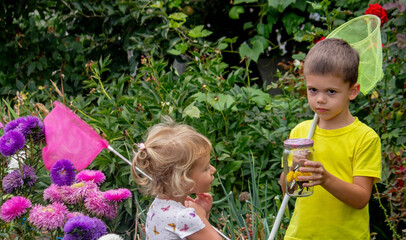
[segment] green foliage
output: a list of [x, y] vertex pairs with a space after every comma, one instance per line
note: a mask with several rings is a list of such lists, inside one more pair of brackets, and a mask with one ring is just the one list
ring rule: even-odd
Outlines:
[[[49, 110], [53, 100], [63, 101], [96, 130], [127, 159], [131, 159], [133, 143], [142, 142], [148, 128], [159, 122], [162, 115], [169, 115], [178, 122], [189, 124], [208, 137], [213, 144], [212, 164], [216, 167], [218, 176], [213, 184], [214, 205], [210, 221], [233, 239], [250, 238], [264, 239], [268, 235], [278, 208], [281, 192], [277, 182], [281, 171], [280, 162], [283, 140], [287, 139], [290, 131], [298, 122], [314, 117], [306, 102], [306, 92], [301, 65], [309, 46], [341, 24], [364, 13], [367, 6], [366, 1], [293, 1], [237, 0], [231, 3], [226, 1], [154, 1], [142, 0], [130, 2], [116, 0], [93, 3], [86, 1], [39, 1], [11, 3], [3, 2], [0, 23], [6, 31], [0, 31], [0, 37], [8, 42], [0, 47], [0, 53], [8, 58], [0, 58], [0, 95], [12, 103], [9, 108], [1, 101], [1, 123], [14, 118], [12, 108], [17, 116], [28, 112], [44, 117], [40, 103], [44, 103]], [[384, 166], [383, 181], [377, 185], [370, 207], [383, 209], [380, 213], [371, 213], [371, 230], [375, 239], [404, 239], [405, 169], [404, 147], [406, 142], [405, 114], [405, 14], [398, 2], [388, 6], [389, 21], [382, 26], [384, 49], [384, 78], [369, 95], [358, 97], [352, 105], [352, 112], [381, 135]], [[107, 151], [102, 151], [90, 167], [104, 172], [107, 177], [106, 188], [127, 187], [134, 192], [134, 202], [129, 201], [123, 207], [117, 223], [109, 223], [110, 229], [130, 239], [136, 234], [145, 239], [142, 228], [151, 198], [138, 195], [138, 187], [133, 183], [128, 165]], [[278, 82], [265, 87], [249, 69], [260, 57], [268, 54], [281, 56], [284, 48], [296, 60], [279, 64], [283, 70], [277, 72]], [[216, 21], [224, 14], [234, 23], [209, 27], [204, 18], [212, 12], [217, 15]], [[286, 213], [279, 234], [283, 235], [290, 218]], [[282, 95], [270, 96], [267, 92], [272, 88], [280, 88]], [[251, 200], [238, 201], [238, 194], [248, 192]], [[239, 64], [232, 64], [225, 57], [230, 53], [238, 59]], [[242, 31], [228, 35], [227, 30], [235, 25]], [[183, 69], [173, 64], [173, 60], [182, 63]]]

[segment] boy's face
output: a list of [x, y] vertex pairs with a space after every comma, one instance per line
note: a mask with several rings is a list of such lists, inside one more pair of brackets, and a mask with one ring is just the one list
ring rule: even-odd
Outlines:
[[319, 126], [325, 129], [333, 129], [342, 127], [347, 125], [353, 121], [353, 118], [349, 111], [349, 101], [355, 99], [359, 92], [359, 84], [356, 84], [350, 88], [349, 83], [344, 82], [342, 78], [332, 75], [323, 75], [307, 74], [305, 78], [307, 87], [307, 96], [310, 107], [319, 117]]

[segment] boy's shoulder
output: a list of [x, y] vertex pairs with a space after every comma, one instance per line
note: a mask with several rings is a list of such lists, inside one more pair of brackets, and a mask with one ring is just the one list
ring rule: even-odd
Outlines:
[[[370, 138], [379, 138], [378, 134], [371, 127], [366, 124], [362, 122], [356, 117], [355, 116], [355, 121], [349, 125], [340, 129], [328, 130], [324, 130], [317, 127], [316, 126], [316, 131], [324, 135], [325, 134], [331, 134], [335, 135], [339, 134], [339, 135], [347, 133], [352, 135], [355, 136], [366, 136]], [[307, 120], [303, 121], [298, 124], [292, 129], [291, 134], [302, 137], [306, 137], [310, 129], [313, 122], [313, 120]]]

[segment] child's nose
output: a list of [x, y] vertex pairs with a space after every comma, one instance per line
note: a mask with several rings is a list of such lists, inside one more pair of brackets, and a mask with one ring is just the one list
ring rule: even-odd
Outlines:
[[216, 171], [216, 168], [214, 166], [210, 165], [211, 167], [211, 171], [213, 175]]
[[318, 94], [316, 98], [317, 103], [325, 103], [326, 99], [324, 95], [322, 94]]

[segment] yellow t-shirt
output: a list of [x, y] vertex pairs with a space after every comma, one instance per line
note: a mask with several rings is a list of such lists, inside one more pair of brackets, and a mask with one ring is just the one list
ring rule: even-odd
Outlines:
[[[369, 226], [369, 219], [368, 204], [365, 208], [358, 210], [347, 205], [342, 202], [318, 185], [314, 187], [314, 192], [312, 196], [300, 198], [296, 199], [295, 207], [293, 215], [284, 238], [286, 240], [312, 239], [329, 240], [353, 240], [370, 239]], [[362, 176], [373, 177], [375, 182], [379, 182], [381, 178], [381, 145], [379, 136], [369, 127], [361, 122], [356, 118], [353, 123], [340, 129], [328, 130], [321, 129], [317, 126], [312, 139], [314, 140], [314, 160], [322, 163], [326, 171], [343, 180], [351, 183], [354, 176]], [[296, 126], [291, 132], [290, 138], [306, 138], [310, 128], [312, 121], [304, 121]]]

